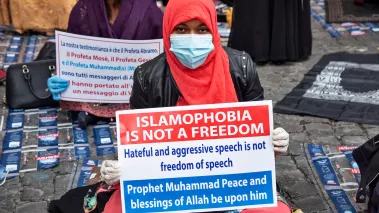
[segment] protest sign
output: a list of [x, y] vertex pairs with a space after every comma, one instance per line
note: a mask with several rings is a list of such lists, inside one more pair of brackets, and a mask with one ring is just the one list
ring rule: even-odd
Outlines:
[[133, 73], [137, 66], [154, 58], [163, 52], [163, 40], [123, 40], [83, 36], [56, 31], [57, 67], [57, 76], [69, 81], [70, 85], [66, 91], [60, 95], [63, 100], [81, 102], [104, 103], [129, 103], [133, 81]]
[[161, 212], [203, 212], [276, 206], [276, 187], [274, 154], [272, 142], [272, 104], [270, 100], [260, 102], [251, 102], [150, 109], [122, 111], [117, 112], [118, 148], [118, 158], [121, 168], [121, 190], [124, 213]]

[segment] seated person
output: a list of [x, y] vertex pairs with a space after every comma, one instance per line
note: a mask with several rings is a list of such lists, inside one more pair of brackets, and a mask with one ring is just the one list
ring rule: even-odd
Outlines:
[[[79, 0], [72, 10], [68, 25], [68, 32], [81, 35], [109, 38], [131, 40], [137, 40], [162, 39], [162, 23], [163, 15], [162, 11], [158, 8], [155, 0]], [[119, 110], [124, 110], [130, 108], [128, 104], [99, 104], [79, 102], [61, 101], [60, 104], [61, 108], [65, 110], [78, 111], [78, 120], [80, 128], [86, 128], [87, 125], [96, 123], [101, 120], [108, 121], [115, 117], [115, 112]], [[53, 76], [48, 81], [48, 86], [55, 100], [60, 101], [60, 93], [64, 92], [69, 85], [67, 80]]]
[[[215, 6], [212, 0], [170, 0], [166, 8], [163, 21], [163, 36], [165, 53], [142, 65], [135, 71], [133, 88], [130, 103], [132, 109], [140, 109], [160, 107], [186, 106], [191, 105], [242, 102], [263, 100], [263, 90], [254, 63], [248, 54], [232, 49], [222, 47], [217, 25], [217, 16]], [[275, 153], [282, 154], [287, 151], [289, 139], [288, 133], [282, 127], [274, 130], [273, 134]], [[257, 212], [290, 213], [291, 209], [279, 195], [278, 207], [244, 210], [250, 213]], [[118, 182], [117, 174], [119, 174], [117, 162], [112, 163], [107, 162], [103, 168], [103, 178]], [[121, 209], [121, 205], [114, 201], [114, 209]], [[115, 176], [108, 173], [116, 169]], [[121, 198], [116, 196], [110, 202]]]
[[[263, 90], [254, 63], [248, 54], [228, 48], [222, 48], [218, 32], [215, 6], [211, 0], [170, 0], [164, 15], [163, 33], [165, 53], [142, 65], [135, 71], [134, 82], [130, 104], [132, 109], [137, 109], [205, 104], [227, 103], [263, 100]], [[119, 187], [120, 175], [120, 167], [118, 161], [107, 161], [103, 162], [101, 169], [101, 174], [105, 183], [101, 183], [71, 190], [58, 201], [52, 201], [49, 207], [49, 213], [79, 212], [72, 209], [84, 208], [86, 212], [122, 213], [121, 196]], [[276, 128], [273, 133], [274, 151], [278, 156], [287, 152], [289, 141], [289, 135], [283, 128]], [[291, 213], [290, 208], [278, 192], [278, 206], [271, 208], [247, 209], [246, 213], [270, 212], [275, 213]]]

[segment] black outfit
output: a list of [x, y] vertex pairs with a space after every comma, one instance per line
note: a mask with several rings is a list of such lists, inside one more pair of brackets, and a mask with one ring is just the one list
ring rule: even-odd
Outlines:
[[249, 53], [253, 60], [258, 63], [271, 61], [275, 62], [296, 61], [306, 59], [311, 54], [312, 46], [310, 0], [266, 0], [262, 1], [256, 0], [228, 0], [224, 3], [234, 2], [233, 22], [228, 46]]
[[353, 156], [359, 167], [361, 175], [361, 179], [359, 187], [356, 196], [357, 203], [364, 203], [366, 200], [367, 196], [369, 201], [368, 204], [368, 209], [374, 213], [378, 212], [379, 206], [379, 190], [378, 192], [379, 187], [378, 183], [379, 175], [379, 134], [358, 148], [353, 151]]
[[[150, 61], [145, 63], [137, 68], [134, 73], [134, 81], [132, 93], [130, 100], [131, 107], [135, 109], [175, 106], [180, 96], [180, 92], [173, 78], [168, 64], [166, 60], [166, 56], [164, 53]], [[260, 83], [258, 75], [254, 63], [251, 58], [247, 53], [234, 50], [230, 48], [225, 48], [229, 57], [230, 71], [237, 95], [239, 101], [255, 101], [263, 99], [263, 89]], [[99, 184], [95, 184], [70, 190], [59, 200], [51, 202], [49, 206], [49, 213], [83, 213], [83, 201], [89, 190], [95, 191]], [[113, 193], [102, 193], [98, 200], [98, 206], [93, 213], [101, 213]]]
[[[180, 96], [180, 92], [174, 80], [167, 62], [165, 52], [154, 59], [138, 67], [134, 73], [134, 81], [132, 93], [130, 100], [130, 108], [137, 109], [163, 107], [177, 106], [176, 105]], [[229, 57], [230, 71], [239, 102], [248, 101], [255, 101], [263, 99], [263, 89], [259, 80], [258, 74], [255, 68], [255, 64], [247, 53], [238, 51], [230, 48], [224, 48]]]
[[[96, 184], [83, 187], [76, 188], [69, 191], [58, 200], [54, 200], [50, 202], [48, 210], [49, 213], [84, 213], [83, 205], [85, 197], [88, 193], [89, 189], [90, 190], [95, 193], [98, 187], [99, 187], [100, 183]], [[113, 191], [111, 192], [105, 192], [98, 194], [97, 199], [97, 207], [90, 213], [102, 213], [104, 210], [106, 204], [112, 195]]]

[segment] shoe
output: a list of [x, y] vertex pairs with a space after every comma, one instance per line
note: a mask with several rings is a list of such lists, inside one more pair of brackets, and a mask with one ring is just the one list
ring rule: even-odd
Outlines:
[[285, 61], [273, 61], [272, 63], [275, 65], [281, 65], [285, 63]]
[[78, 117], [78, 124], [81, 129], [86, 129], [88, 125], [102, 124], [106, 124], [114, 120], [111, 118], [104, 118], [93, 115], [86, 112], [79, 112]]
[[267, 61], [260, 61], [262, 62], [257, 62], [255, 63], [259, 66], [263, 66], [267, 64], [269, 62]]

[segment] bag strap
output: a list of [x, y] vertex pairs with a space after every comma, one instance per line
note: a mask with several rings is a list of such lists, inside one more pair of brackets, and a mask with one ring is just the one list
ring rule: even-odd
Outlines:
[[[23, 65], [22, 68], [23, 69], [22, 71], [25, 79], [28, 83], [29, 88], [31, 92], [36, 98], [41, 99], [47, 99], [51, 97], [52, 96], [51, 93], [49, 95], [41, 97], [42, 96], [37, 95], [32, 86], [31, 79], [30, 71], [29, 70], [27, 66], [28, 65]], [[52, 76], [55, 69], [55, 66], [51, 65], [50, 64], [49, 68], [50, 73]]]

